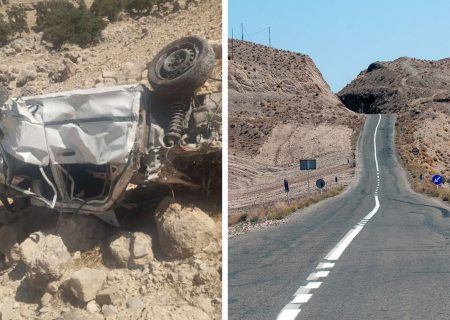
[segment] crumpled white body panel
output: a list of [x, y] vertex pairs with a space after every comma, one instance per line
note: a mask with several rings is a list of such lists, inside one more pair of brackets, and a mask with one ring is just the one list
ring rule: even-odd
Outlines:
[[125, 164], [135, 141], [142, 92], [139, 86], [121, 86], [106, 88], [86, 89], [10, 100], [3, 106], [0, 122], [0, 128], [4, 134], [4, 138], [1, 144], [6, 152], [20, 160], [34, 165], [45, 166], [50, 163], [67, 164], [81, 163], [103, 164], [110, 163]]

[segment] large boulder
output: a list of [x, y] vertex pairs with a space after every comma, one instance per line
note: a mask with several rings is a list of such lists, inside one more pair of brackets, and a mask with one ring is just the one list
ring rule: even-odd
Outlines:
[[107, 238], [108, 232], [108, 227], [104, 222], [93, 216], [87, 216], [76, 214], [67, 214], [60, 217], [57, 224], [57, 233], [62, 239], [62, 240], [70, 252], [81, 251], [86, 251], [91, 249]]
[[166, 199], [160, 205], [157, 210], [156, 218], [159, 241], [161, 248], [167, 256], [178, 258], [187, 258], [197, 253], [201, 252], [213, 242], [217, 242], [218, 234], [215, 223], [208, 215], [198, 208], [194, 207], [183, 207], [178, 203], [170, 203], [170, 200]]
[[112, 238], [109, 247], [111, 253], [114, 258], [117, 265], [121, 267], [135, 268], [139, 268], [144, 266], [153, 260], [154, 256], [152, 248], [152, 238], [147, 234], [140, 232], [120, 232]]
[[96, 298], [97, 293], [102, 289], [105, 283], [106, 279], [106, 273], [100, 270], [88, 268], [84, 268], [75, 272], [71, 277], [68, 284], [70, 292], [79, 300], [85, 302], [91, 301]]
[[46, 234], [42, 232], [37, 232], [30, 235], [19, 247], [19, 255], [21, 260], [27, 265], [28, 271], [28, 277], [32, 285], [40, 287], [42, 286], [46, 286], [49, 282], [57, 280], [63, 275], [71, 258], [71, 256], [61, 238], [52, 234]]

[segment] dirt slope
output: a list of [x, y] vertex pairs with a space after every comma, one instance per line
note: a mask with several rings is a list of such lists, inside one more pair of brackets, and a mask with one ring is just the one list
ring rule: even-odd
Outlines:
[[[396, 142], [403, 162], [409, 170], [412, 184], [418, 191], [430, 193], [439, 196], [443, 199], [448, 199], [448, 188], [445, 186], [438, 191], [431, 183], [431, 175], [438, 173], [450, 177], [450, 63], [450, 59], [444, 59], [436, 61], [421, 60], [402, 57], [394, 61], [373, 63], [339, 93], [339, 97], [346, 106], [353, 110], [371, 113], [397, 113], [398, 117]], [[420, 154], [416, 157], [410, 152], [414, 146], [420, 149]], [[420, 182], [420, 174], [424, 176]]]
[[311, 59], [306, 55], [275, 49], [244, 41], [229, 40], [229, 159], [230, 211], [237, 211], [245, 208], [274, 202], [285, 197], [282, 184], [284, 178], [289, 178], [292, 197], [298, 197], [307, 194], [306, 173], [299, 171], [299, 159], [317, 158], [319, 170], [311, 172], [311, 182], [322, 176], [332, 186], [336, 174], [340, 179], [340, 183], [347, 184], [352, 180], [353, 170], [348, 163], [348, 159], [352, 160], [356, 133], [362, 122], [362, 117], [347, 109], [331, 91]]

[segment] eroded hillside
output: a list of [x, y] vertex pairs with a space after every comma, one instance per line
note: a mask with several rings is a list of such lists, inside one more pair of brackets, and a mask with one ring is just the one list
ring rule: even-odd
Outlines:
[[[363, 121], [363, 117], [347, 109], [331, 91], [311, 59], [306, 55], [275, 49], [245, 41], [229, 40], [229, 185], [230, 193], [229, 202], [230, 212], [246, 210], [262, 205], [273, 203], [284, 198], [283, 178], [289, 179], [292, 198], [307, 194], [306, 172], [299, 170], [299, 159], [317, 158], [318, 170], [311, 172], [311, 181], [315, 182], [316, 178], [325, 178], [329, 188], [335, 187], [334, 177], [338, 176], [340, 185], [348, 184], [352, 180], [354, 169], [352, 165], [356, 138]], [[311, 192], [316, 191], [312, 183]]]

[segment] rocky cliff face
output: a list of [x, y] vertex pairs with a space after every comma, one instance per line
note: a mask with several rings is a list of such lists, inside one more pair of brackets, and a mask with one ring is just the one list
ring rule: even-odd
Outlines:
[[[351, 110], [368, 113], [397, 113], [397, 132], [396, 141], [402, 161], [408, 168], [413, 186], [418, 190], [439, 196], [443, 199], [448, 198], [446, 186], [436, 193], [436, 188], [431, 185], [430, 176], [438, 173], [450, 177], [450, 171], [450, 58], [435, 61], [419, 60], [404, 57], [390, 62], [374, 62], [354, 80], [338, 93], [339, 98]], [[420, 148], [419, 156], [412, 155], [411, 151], [413, 147]], [[424, 177], [423, 181], [419, 180], [420, 175]]]

